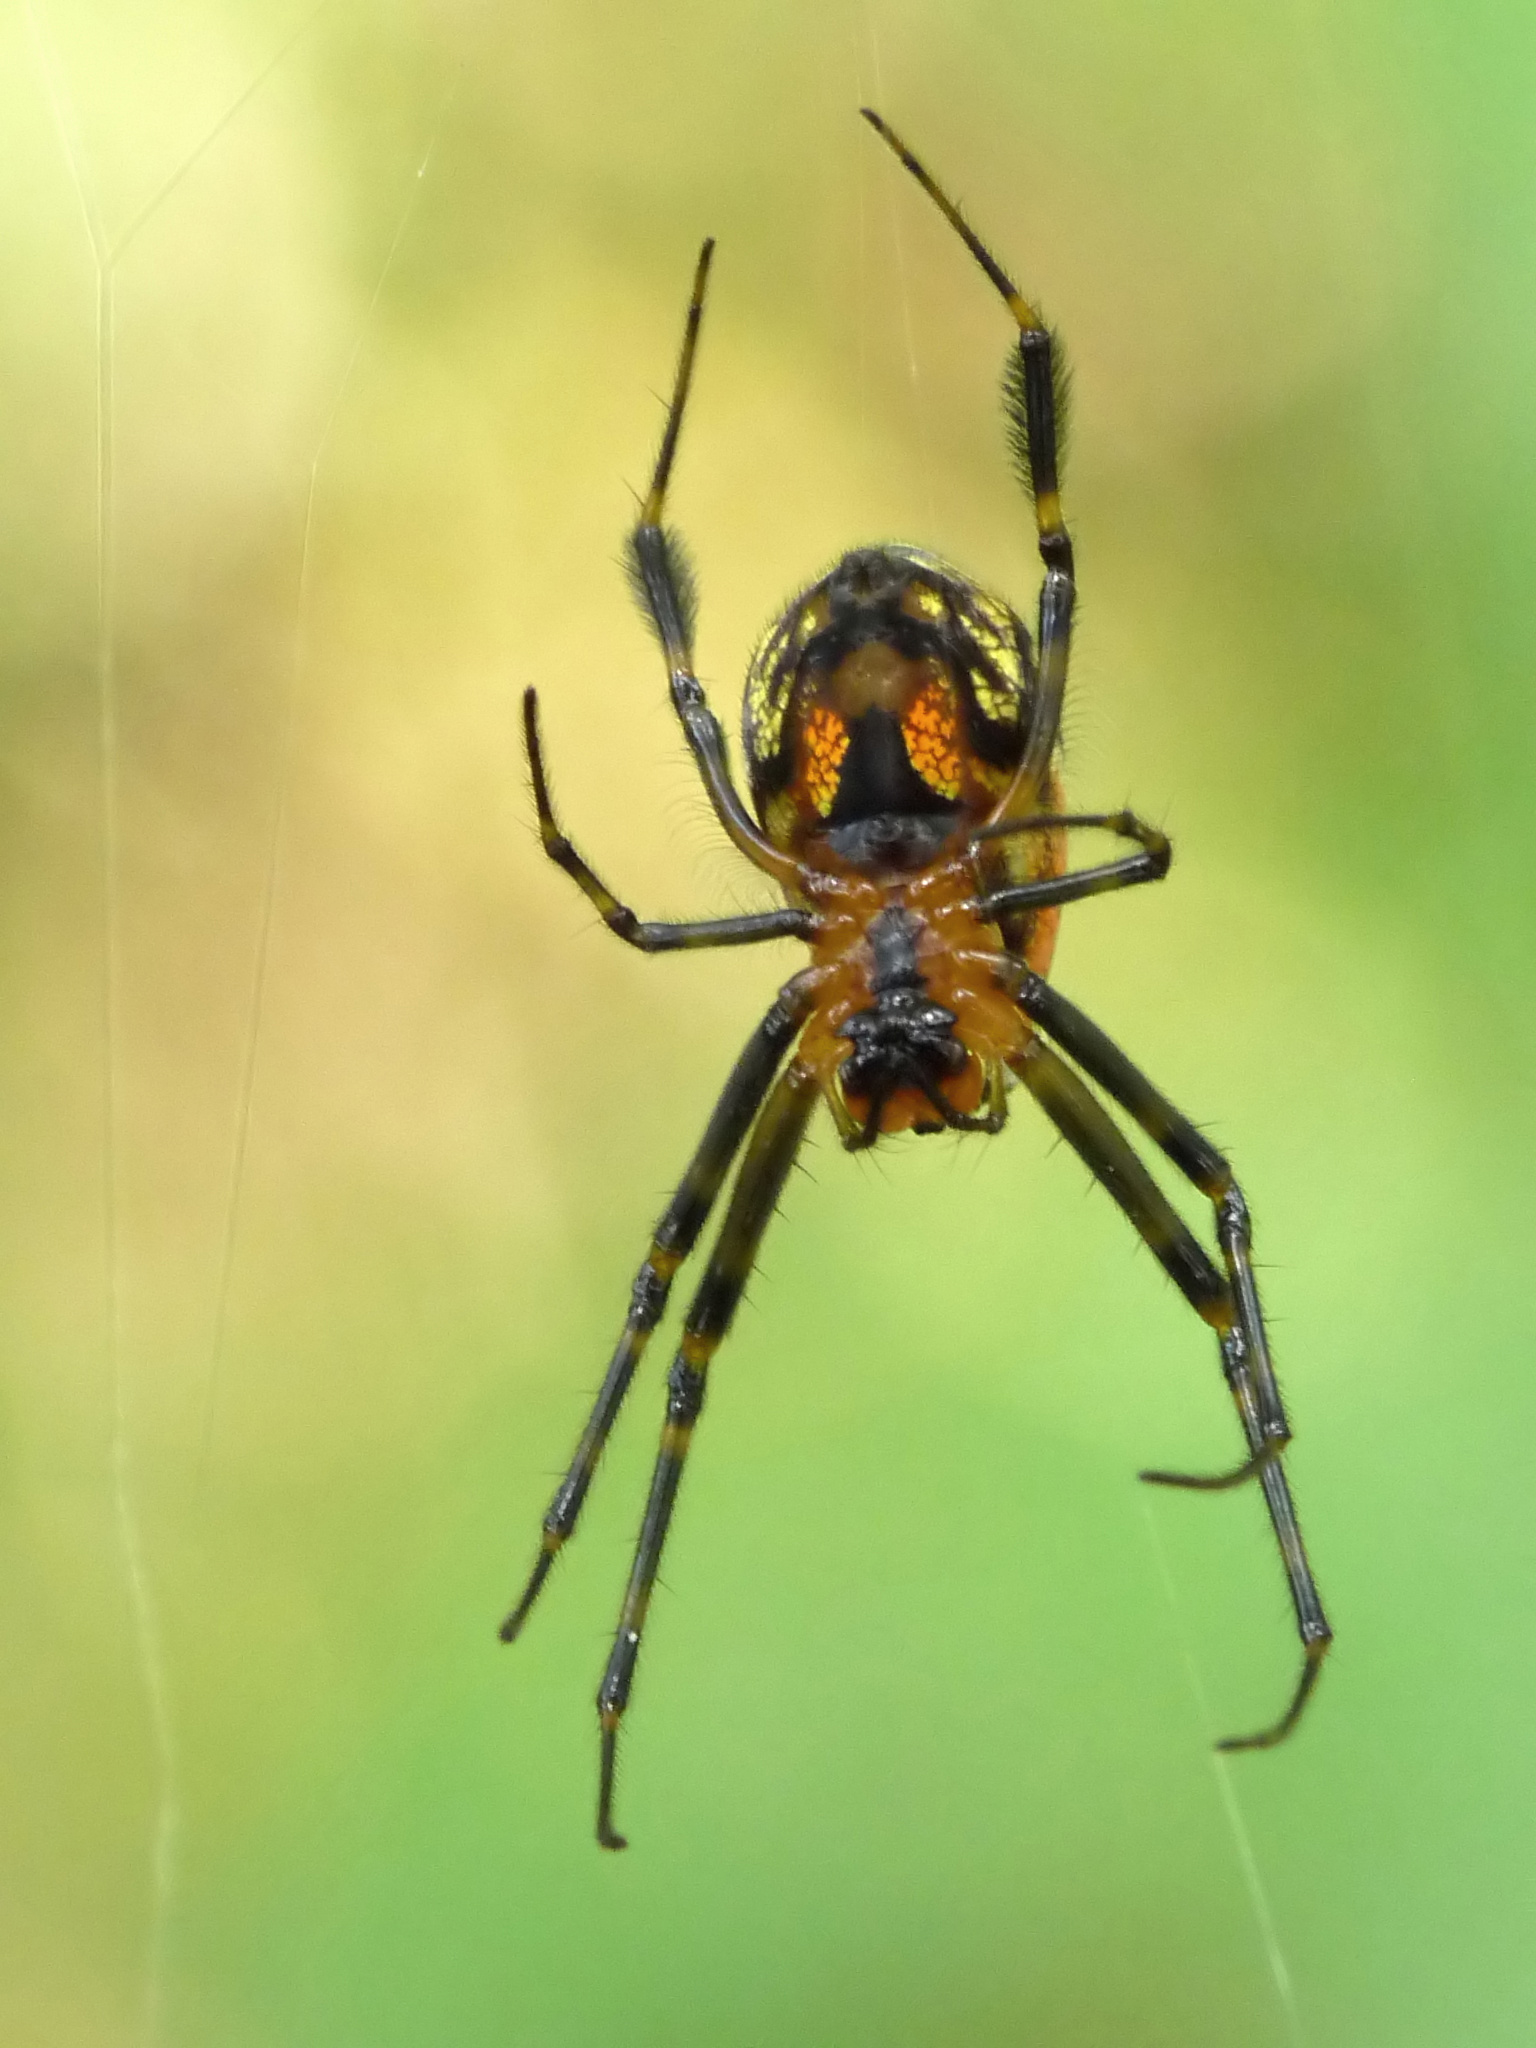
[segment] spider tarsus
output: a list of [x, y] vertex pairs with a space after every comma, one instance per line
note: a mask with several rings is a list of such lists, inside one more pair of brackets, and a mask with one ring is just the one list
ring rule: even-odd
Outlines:
[[530, 686], [523, 691], [522, 704], [526, 747], [532, 762], [536, 762], [540, 751], [538, 700], [536, 687]]
[[1291, 1439], [1287, 1436], [1273, 1438], [1258, 1452], [1230, 1471], [1208, 1475], [1188, 1474], [1158, 1469], [1142, 1469], [1136, 1476], [1144, 1483], [1187, 1490], [1216, 1492], [1234, 1488], [1257, 1476], [1278, 1458]]
[[499, 1641], [510, 1644], [517, 1638], [546, 1580], [557, 1553], [554, 1549], [545, 1549], [541, 1553], [534, 1567], [522, 1596], [500, 1625], [498, 1632]]
[[615, 1785], [617, 1741], [617, 1721], [610, 1723], [605, 1709], [602, 1716], [599, 1802], [596, 1835], [599, 1846], [609, 1851], [622, 1851], [628, 1847], [628, 1838], [613, 1828], [612, 1809]]
[[1290, 1716], [1286, 1716], [1272, 1728], [1261, 1733], [1249, 1736], [1220, 1738], [1213, 1746], [1219, 1754], [1232, 1754], [1265, 1749], [1276, 1746], [1285, 1739], [1294, 1723]]
[[535, 802], [542, 833], [547, 823], [553, 825], [553, 816], [543, 761], [536, 689], [530, 686], [523, 693], [524, 742], [530, 776], [534, 787]]
[[1321, 1672], [1323, 1660], [1332, 1640], [1331, 1631], [1314, 1637], [1307, 1645], [1302, 1672], [1292, 1699], [1283, 1715], [1270, 1727], [1251, 1735], [1222, 1738], [1213, 1745], [1220, 1754], [1273, 1748], [1284, 1742], [1296, 1727]]

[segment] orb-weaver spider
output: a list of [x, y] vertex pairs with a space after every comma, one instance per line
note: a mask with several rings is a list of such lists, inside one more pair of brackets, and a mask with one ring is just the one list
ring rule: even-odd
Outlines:
[[[743, 734], [756, 822], [731, 781], [722, 731], [693, 672], [693, 579], [662, 513], [689, 387], [713, 242], [702, 245], [660, 455], [628, 549], [632, 580], [669, 665], [672, 700], [718, 820], [737, 849], [782, 888], [787, 908], [697, 923], [642, 923], [589, 868], [556, 823], [543, 762], [534, 690], [524, 696], [526, 746], [544, 851], [573, 878], [617, 936], [646, 952], [797, 937], [810, 945], [813, 963], [785, 984], [738, 1060], [634, 1282], [628, 1319], [569, 1469], [544, 1517], [542, 1546], [525, 1590], [500, 1632], [516, 1637], [577, 1519], [607, 1438], [666, 1300], [739, 1153], [743, 1163], [671, 1370], [660, 1448], [613, 1648], [600, 1687], [599, 1843], [624, 1848], [612, 1820], [616, 1743], [686, 1455], [704, 1402], [708, 1365], [728, 1329], [816, 1100], [827, 1101], [844, 1146], [856, 1151], [895, 1131], [998, 1131], [1006, 1119], [1005, 1078], [1015, 1075], [1127, 1216], [1217, 1340], [1247, 1448], [1239, 1466], [1211, 1477], [1144, 1471], [1157, 1484], [1215, 1490], [1258, 1479], [1280, 1548], [1305, 1659], [1288, 1708], [1272, 1726], [1221, 1748], [1268, 1748], [1296, 1726], [1331, 1640], [1281, 1463], [1290, 1432], [1272, 1368], [1253, 1270], [1248, 1208], [1225, 1159], [1085, 1015], [1046, 982], [1063, 904], [1163, 877], [1172, 852], [1165, 836], [1129, 812], [1064, 812], [1056, 764], [1074, 597], [1073, 552], [1057, 492], [1061, 370], [1052, 334], [920, 163], [876, 113], [861, 111], [938, 206], [1004, 299], [1020, 330], [1004, 383], [1010, 442], [1035, 513], [1043, 575], [1036, 648], [1015, 612], [930, 554], [900, 544], [855, 549], [798, 596], [768, 631], [747, 672]], [[1088, 1082], [1098, 1085], [1212, 1204], [1223, 1273], [1181, 1220]], [[1079, 827], [1109, 831], [1136, 851], [1070, 871], [1066, 835]]]

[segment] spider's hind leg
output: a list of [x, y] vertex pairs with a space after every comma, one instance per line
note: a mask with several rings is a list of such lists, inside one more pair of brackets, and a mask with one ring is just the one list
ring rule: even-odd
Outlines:
[[1216, 1234], [1227, 1272], [1234, 1314], [1220, 1329], [1224, 1369], [1243, 1413], [1245, 1396], [1252, 1412], [1243, 1416], [1251, 1456], [1232, 1470], [1208, 1476], [1155, 1471], [1141, 1475], [1152, 1483], [1216, 1491], [1246, 1481], [1281, 1453], [1292, 1437], [1272, 1365], [1251, 1257], [1251, 1226], [1246, 1201], [1224, 1156], [1166, 1099], [1096, 1024], [1041, 977], [1025, 972], [1017, 997], [1026, 1014], [1076, 1061], [1126, 1111], [1181, 1172], [1213, 1205]]
[[[1246, 1252], [1225, 1222], [1217, 1223], [1224, 1253], [1234, 1268], [1230, 1283], [1220, 1274], [1110, 1116], [1069, 1066], [1037, 1035], [1013, 1063], [1022, 1080], [1097, 1180], [1107, 1189], [1193, 1307], [1219, 1335], [1223, 1366], [1249, 1449], [1249, 1461], [1229, 1478], [1258, 1476], [1286, 1574], [1305, 1661], [1290, 1701], [1278, 1721], [1252, 1735], [1225, 1739], [1218, 1746], [1226, 1750], [1273, 1746], [1292, 1731], [1315, 1685], [1332, 1636], [1310, 1566], [1280, 1456], [1281, 1441], [1266, 1439], [1266, 1407], [1252, 1349], [1246, 1341], [1249, 1317], [1259, 1313]], [[1020, 1003], [1039, 1022], [1050, 1016], [1049, 1029], [1117, 1099], [1124, 1101], [1133, 1075], [1150, 1096], [1150, 1086], [1098, 1030], [1036, 977], [1028, 977]], [[1173, 1131], [1158, 1141], [1176, 1158]], [[1118, 1067], [1105, 1059], [1104, 1048], [1114, 1051]]]
[[628, 1703], [645, 1622], [688, 1450], [704, 1401], [709, 1363], [728, 1331], [819, 1092], [815, 1074], [795, 1061], [782, 1074], [751, 1135], [721, 1231], [690, 1309], [677, 1356], [669, 1373], [666, 1415], [651, 1486], [614, 1642], [597, 1698], [601, 1747], [597, 1836], [602, 1847], [618, 1850], [628, 1845], [612, 1824], [618, 1731]]
[[563, 1545], [573, 1534], [604, 1447], [652, 1334], [664, 1311], [673, 1275], [688, 1255], [703, 1228], [732, 1163], [810, 1006], [815, 983], [814, 969], [787, 983], [742, 1053], [725, 1086], [693, 1158], [653, 1236], [651, 1246], [633, 1284], [628, 1318], [569, 1468], [544, 1516], [540, 1549], [522, 1595], [501, 1626], [501, 1640], [511, 1642], [518, 1635]]

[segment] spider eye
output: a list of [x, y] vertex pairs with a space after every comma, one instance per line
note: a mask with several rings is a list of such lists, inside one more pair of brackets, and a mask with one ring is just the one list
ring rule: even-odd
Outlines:
[[830, 813], [836, 798], [842, 764], [849, 745], [849, 729], [841, 715], [825, 706], [814, 706], [802, 725], [803, 787], [819, 814], [824, 817]]
[[926, 683], [912, 701], [901, 723], [902, 734], [913, 769], [936, 794], [953, 801], [961, 794], [961, 762], [958, 715], [952, 687], [937, 678]]

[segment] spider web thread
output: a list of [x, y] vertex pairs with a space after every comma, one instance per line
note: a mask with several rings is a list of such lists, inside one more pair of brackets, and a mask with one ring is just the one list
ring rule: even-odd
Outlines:
[[[106, 231], [62, 63], [36, 0], [27, 0], [26, 17], [55, 130], [80, 209], [95, 276], [95, 603], [93, 668], [96, 686], [102, 966], [100, 982], [102, 1151], [100, 1175], [105, 1360], [109, 1391], [108, 1457], [113, 1518], [123, 1569], [153, 1766], [148, 1909], [137, 2032], [148, 2048], [163, 2039], [169, 1949], [184, 1819], [178, 1734], [162, 1620], [139, 1502], [130, 1377], [124, 1348], [121, 1210], [122, 978], [121, 825], [115, 545], [116, 365], [115, 292], [118, 267], [134, 241], [334, 1], [323, 0], [308, 13], [114, 239]], [[454, 97], [451, 87], [438, 111], [322, 430], [310, 468], [297, 589], [294, 646], [237, 1101], [205, 1402], [203, 1442], [206, 1455], [226, 1328], [282, 838], [304, 653], [303, 635], [317, 484], [330, 435]]]

